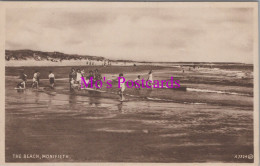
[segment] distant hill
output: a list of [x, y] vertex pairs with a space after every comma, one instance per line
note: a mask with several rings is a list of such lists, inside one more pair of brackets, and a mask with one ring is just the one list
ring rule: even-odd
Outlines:
[[6, 61], [13, 60], [24, 60], [33, 59], [38, 61], [45, 60], [55, 61], [70, 60], [90, 60], [101, 61], [106, 60], [106, 58], [97, 56], [84, 55], [70, 54], [66, 54], [59, 52], [46, 52], [30, 50], [6, 50], [5, 53], [5, 57]]

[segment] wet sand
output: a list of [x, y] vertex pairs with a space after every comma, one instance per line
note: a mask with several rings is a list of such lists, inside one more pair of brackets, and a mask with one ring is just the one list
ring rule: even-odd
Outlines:
[[[163, 99], [159, 100], [132, 98], [125, 102], [119, 102], [117, 98], [81, 96], [68, 93], [59, 93], [51, 95], [29, 89], [23, 92], [18, 92], [13, 89], [17, 80], [12, 73], [17, 72], [19, 68], [8, 68], [6, 73], [6, 162], [13, 162], [110, 162], [230, 162], [244, 162], [251, 163], [254, 159], [236, 159], [234, 155], [246, 155], [253, 154], [253, 90], [250, 85], [251, 77], [241, 79], [229, 74], [220, 74], [214, 71], [208, 70], [206, 75], [204, 70], [186, 72], [184, 76], [180, 71], [174, 68], [158, 68], [154, 72], [154, 79], [165, 79], [172, 75], [178, 77], [183, 85], [191, 88], [217, 90], [223, 92], [237, 92], [233, 94], [226, 94], [214, 92], [185, 92], [165, 90], [153, 90], [149, 97]], [[65, 159], [22, 159], [13, 158], [12, 154], [62, 154], [70, 156]], [[57, 81], [57, 92], [64, 87], [64, 91], [68, 90], [66, 77], [61, 72], [55, 71], [60, 77]], [[128, 79], [133, 79], [137, 73], [146, 74], [149, 67], [144, 68], [139, 70], [134, 69], [124, 76]], [[236, 82], [236, 85], [224, 84], [214, 84], [214, 82], [221, 82], [221, 79], [230, 82]], [[104, 72], [108, 77], [117, 75], [116, 71]], [[41, 86], [47, 86], [47, 80], [41, 80]], [[47, 72], [49, 68], [41, 68], [41, 73]], [[200, 82], [192, 79], [200, 75]], [[131, 94], [131, 89], [125, 91]], [[237, 93], [247, 95], [237, 95]]]

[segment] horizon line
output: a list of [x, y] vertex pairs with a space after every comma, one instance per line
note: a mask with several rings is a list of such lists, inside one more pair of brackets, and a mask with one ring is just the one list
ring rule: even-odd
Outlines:
[[39, 50], [23, 49], [5, 49], [5, 51], [33, 51], [37, 52], [35, 51], [42, 52], [51, 52], [55, 53], [56, 52], [68, 55], [72, 55], [85, 56], [100, 57], [111, 61], [116, 61], [131, 62], [148, 63], [216, 63], [220, 64], [220, 63], [243, 64], [249, 64], [254, 65], [254, 63], [238, 62], [223, 62], [215, 61], [217, 62], [203, 61], [205, 62], [201, 61], [167, 61], [169, 62], [163, 61], [145, 61], [141, 60], [139, 61], [135, 60], [123, 59], [113, 59], [105, 58], [104, 56], [100, 56], [87, 54], [83, 55], [84, 54], [76, 54], [66, 53], [58, 51], [43, 51]]

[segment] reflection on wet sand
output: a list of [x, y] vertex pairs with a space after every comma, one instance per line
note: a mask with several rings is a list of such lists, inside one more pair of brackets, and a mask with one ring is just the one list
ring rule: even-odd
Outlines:
[[[211, 69], [208, 75], [192, 72], [188, 71], [183, 75], [175, 72], [174, 74], [187, 81], [189, 87], [196, 89], [209, 89], [213, 91], [233, 91], [234, 95], [227, 94], [190, 91], [186, 92], [161, 90], [142, 90], [132, 89], [134, 95], [143, 95], [137, 98], [126, 96], [126, 101], [120, 102], [116, 92], [114, 98], [99, 96], [101, 94], [90, 91], [79, 95], [69, 92], [66, 81], [59, 80], [60, 85], [57, 85], [56, 90], [62, 92], [54, 94], [34, 91], [29, 89], [20, 93], [13, 89], [14, 85], [10, 79], [6, 85], [6, 162], [40, 162], [36, 159], [22, 159], [16, 160], [11, 157], [13, 153], [35, 153], [68, 154], [70, 158], [62, 161], [77, 162], [216, 162], [253, 162], [253, 160], [245, 159], [238, 160], [234, 158], [234, 154], [240, 154], [241, 150], [245, 154], [253, 154], [253, 117], [252, 96], [240, 96], [234, 94], [252, 94], [252, 86], [244, 80], [238, 80], [233, 77], [227, 77], [221, 73], [215, 76]], [[155, 79], [167, 79], [172, 73], [166, 70], [157, 75], [155, 70]], [[216, 83], [222, 82], [223, 77], [229, 82], [223, 86]], [[59, 159], [39, 160], [41, 161], [59, 162]], [[230, 82], [239, 82], [235, 86], [229, 86]], [[42, 85], [46, 84], [43, 79]], [[131, 90], [127, 89], [126, 94]], [[170, 100], [160, 100], [165, 98]]]
[[91, 106], [95, 105], [94, 106], [98, 107], [100, 104], [100, 98], [98, 97], [89, 97], [89, 105]]
[[39, 101], [39, 93], [37, 91], [35, 94], [35, 103], [38, 103]]
[[[54, 96], [43, 93], [30, 91], [18, 96], [16, 91], [8, 90], [8, 92], [13, 99], [7, 100], [6, 113], [6, 122], [7, 120], [6, 133], [7, 138], [6, 147], [7, 161], [14, 161], [10, 156], [14, 153], [32, 153], [33, 147], [37, 147], [37, 153], [43, 153], [47, 152], [71, 154], [71, 158], [66, 161], [95, 161], [114, 162], [118, 161], [161, 162], [190, 162], [205, 161], [203, 156], [207, 155], [207, 161], [215, 161], [216, 157], [220, 161], [227, 162], [231, 161], [240, 162], [223, 156], [236, 154], [242, 148], [244, 152], [249, 154], [253, 153], [252, 136], [252, 110], [245, 108], [242, 110], [235, 107], [231, 107], [181, 104], [166, 102], [138, 101], [140, 100], [120, 102], [116, 100], [104, 98], [58, 94]], [[23, 103], [23, 109], [19, 110], [20, 105], [15, 106], [14, 104]], [[50, 140], [54, 142], [51, 145], [47, 144]], [[62, 139], [58, 139], [58, 135], [62, 135]], [[17, 128], [22, 128], [22, 130], [13, 130]], [[38, 161], [31, 158], [30, 161]], [[36, 128], [32, 126], [41, 126]]]
[[122, 112], [123, 104], [123, 102], [121, 102], [117, 105], [118, 107], [118, 111]]
[[76, 102], [76, 96], [72, 94], [70, 95], [69, 96], [69, 101], [68, 99], [69, 103], [69, 108], [70, 110], [74, 110], [77, 103]]

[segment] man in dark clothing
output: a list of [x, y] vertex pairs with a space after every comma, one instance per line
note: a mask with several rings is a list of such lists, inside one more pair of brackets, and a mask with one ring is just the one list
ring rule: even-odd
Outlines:
[[94, 75], [94, 81], [95, 85], [96, 83], [97, 82], [97, 86], [101, 88], [101, 86], [100, 82], [99, 82], [96, 81], [100, 80], [102, 81], [102, 77], [98, 70], [99, 69], [96, 69]]

